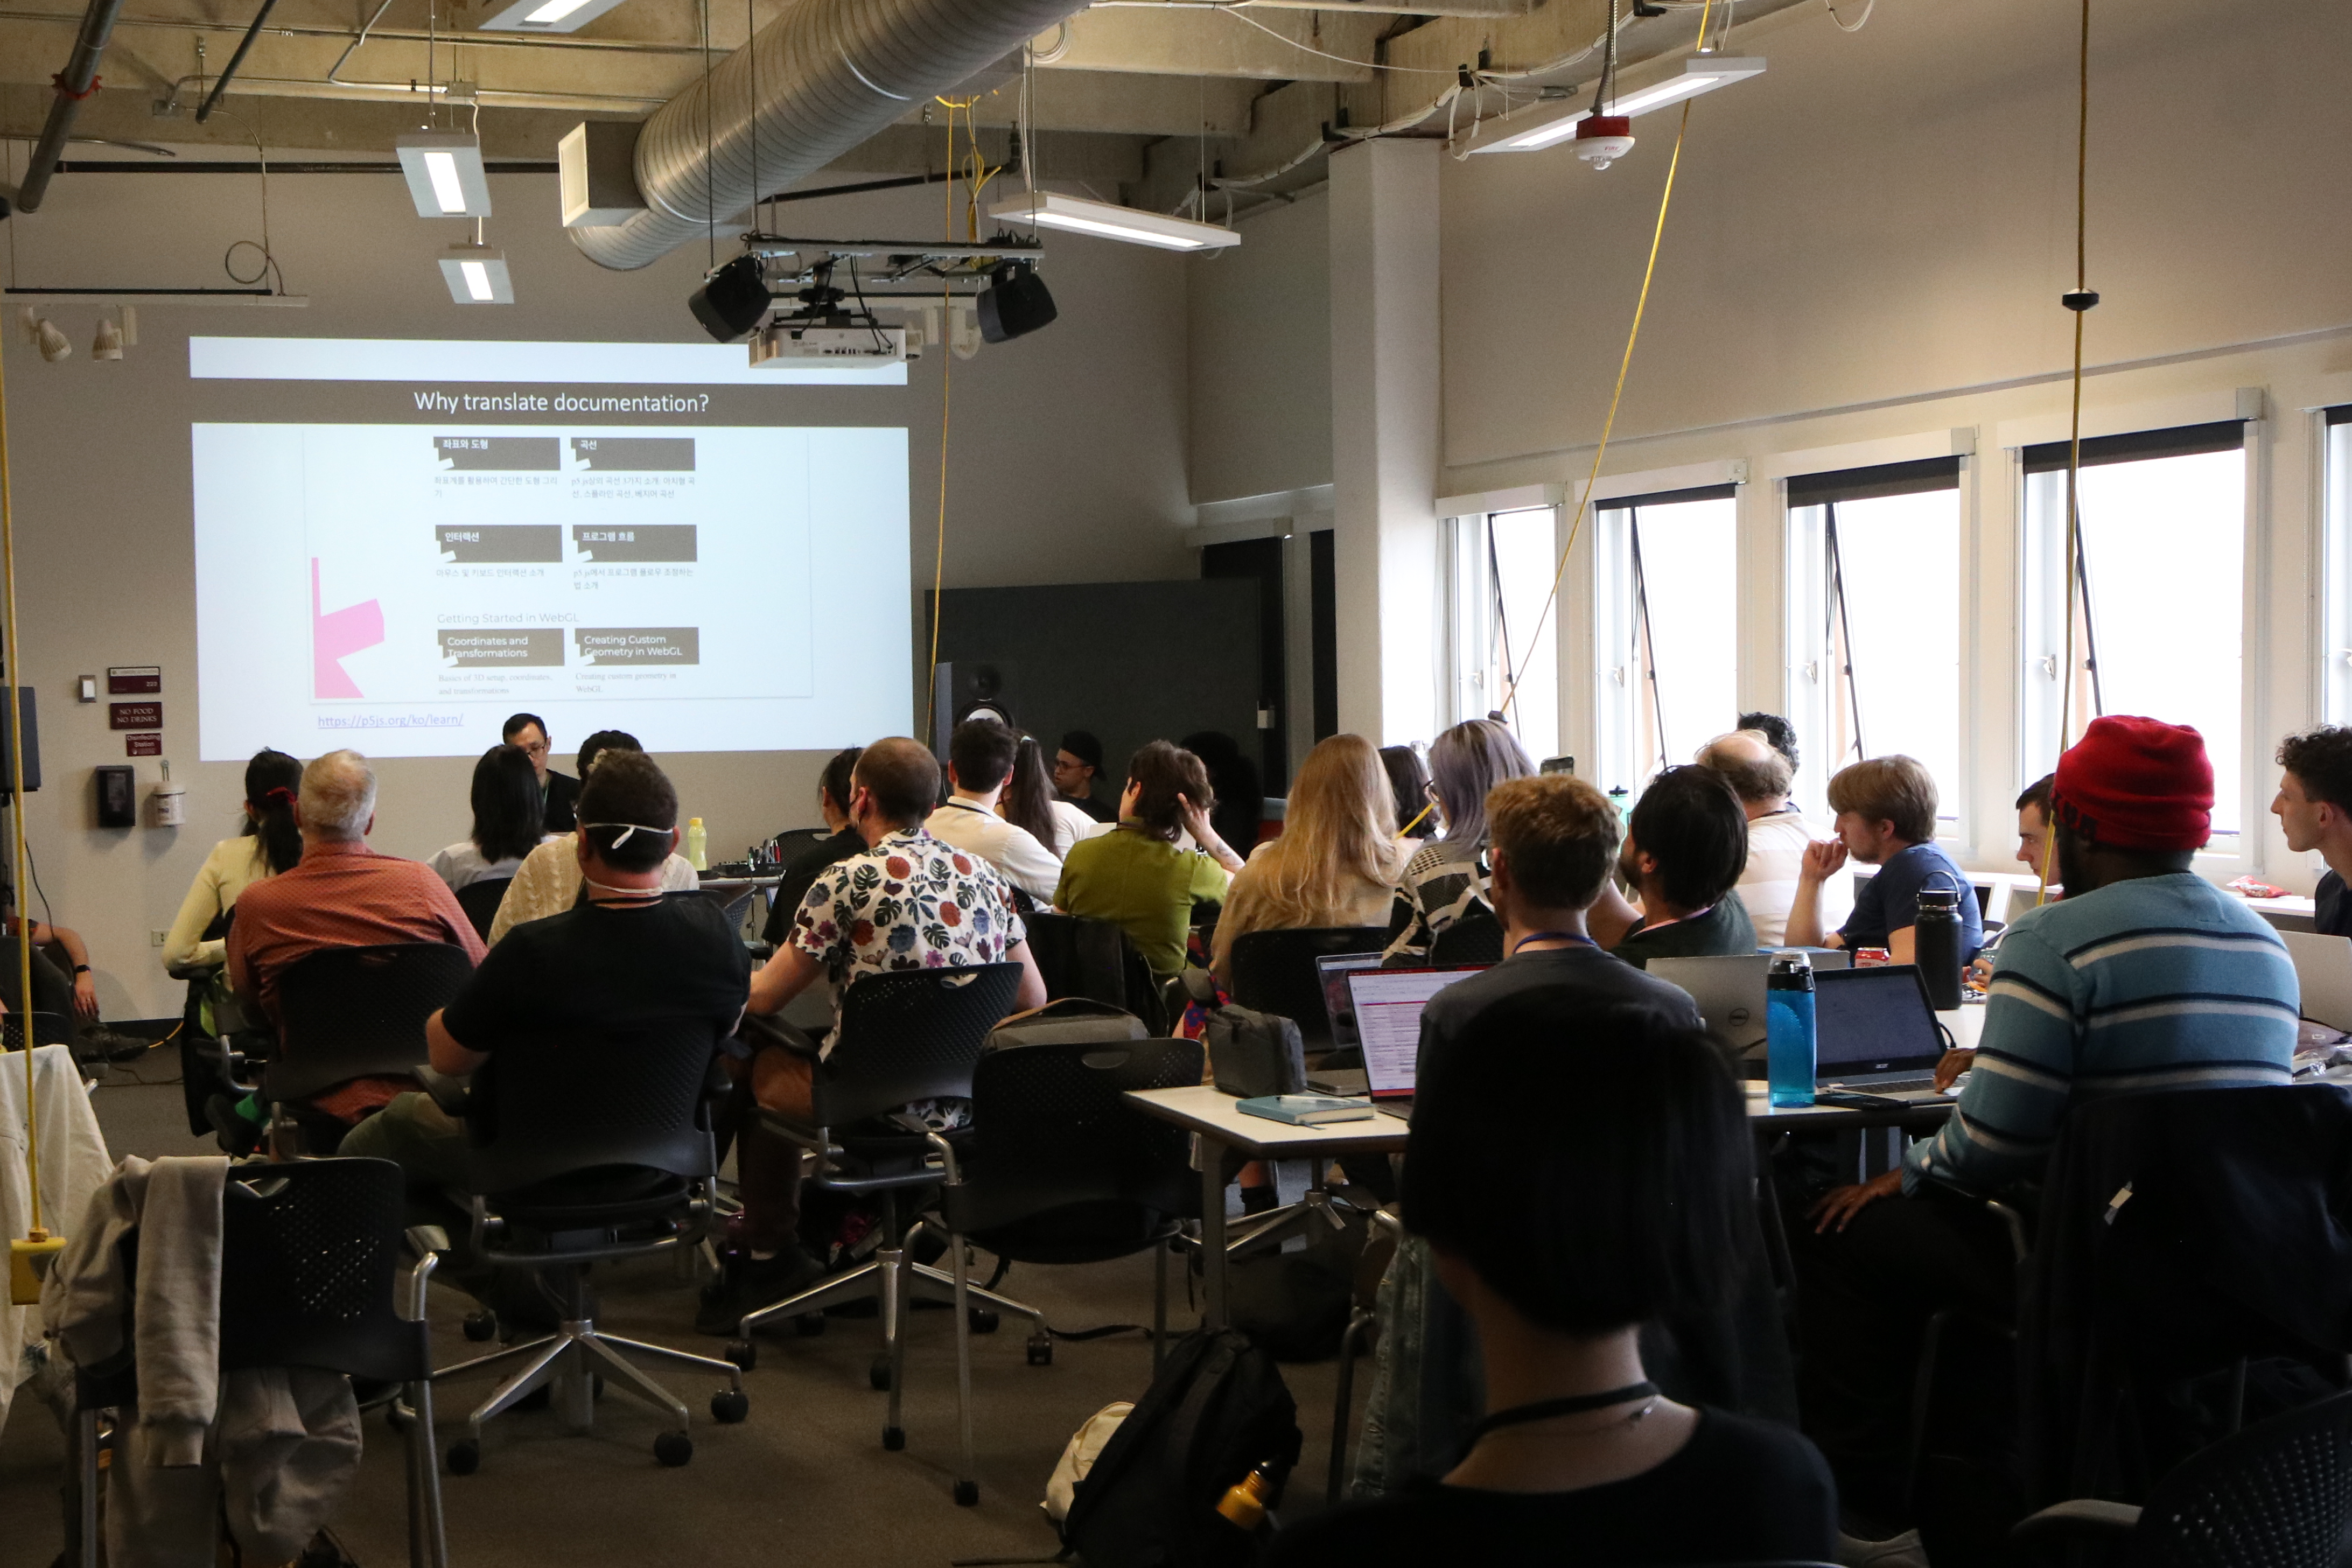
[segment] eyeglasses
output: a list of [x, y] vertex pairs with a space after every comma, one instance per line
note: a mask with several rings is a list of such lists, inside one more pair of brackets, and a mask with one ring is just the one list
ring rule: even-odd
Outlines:
[[527, 755], [534, 758], [547, 755], [550, 748], [546, 742], [532, 743], [520, 743], [520, 748]]

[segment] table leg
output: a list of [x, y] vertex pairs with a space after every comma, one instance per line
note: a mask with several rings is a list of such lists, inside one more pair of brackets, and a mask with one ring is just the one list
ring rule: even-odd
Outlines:
[[1215, 1137], [1203, 1131], [1200, 1139], [1202, 1186], [1202, 1239], [1203, 1258], [1203, 1326], [1213, 1331], [1226, 1327], [1226, 1225], [1223, 1173], [1224, 1147]]

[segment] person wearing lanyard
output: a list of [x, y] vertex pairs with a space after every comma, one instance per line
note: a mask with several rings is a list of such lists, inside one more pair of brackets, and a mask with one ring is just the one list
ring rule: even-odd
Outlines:
[[932, 837], [989, 862], [1007, 881], [1042, 905], [1052, 902], [1062, 871], [1062, 861], [1031, 833], [996, 815], [995, 806], [1011, 773], [1019, 739], [1010, 728], [992, 718], [973, 718], [958, 724], [950, 735], [946, 775], [951, 790], [950, 799], [932, 813], [923, 826]]
[[1620, 872], [1640, 896], [1643, 919], [1612, 949], [1619, 958], [1642, 968], [1654, 957], [1753, 953], [1758, 946], [1755, 930], [1735, 887], [1748, 861], [1748, 819], [1731, 785], [1714, 769], [1694, 764], [1665, 768], [1652, 781], [1632, 813], [1619, 864]]

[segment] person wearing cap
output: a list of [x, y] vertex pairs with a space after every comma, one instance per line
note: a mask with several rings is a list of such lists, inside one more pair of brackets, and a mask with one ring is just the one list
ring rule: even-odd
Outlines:
[[1099, 823], [1116, 823], [1116, 809], [1095, 798], [1092, 784], [1104, 766], [1102, 742], [1091, 732], [1076, 729], [1063, 735], [1054, 760], [1053, 774], [1057, 798], [1070, 805]]
[[1956, 1201], [1942, 1189], [1995, 1196], [2040, 1176], [2071, 1108], [2085, 1098], [2175, 1089], [2285, 1085], [2297, 1037], [2299, 985], [2283, 941], [2262, 917], [2190, 868], [2210, 834], [2214, 774], [2198, 731], [2144, 717], [2100, 717], [2058, 763], [2049, 812], [2064, 900], [2025, 910], [2003, 933], [1978, 1053], [1954, 1114], [1935, 1136], [1913, 1144], [1898, 1171], [1827, 1194], [1812, 1209], [1813, 1234], [1801, 1236], [1801, 1399], [1808, 1430], [1831, 1458], [1843, 1495], [1858, 1512], [1883, 1520], [1901, 1510], [1914, 1346], [1934, 1310], [1962, 1304], [2002, 1321], [2014, 1311], [2013, 1260], [2003, 1226], [1979, 1204]]

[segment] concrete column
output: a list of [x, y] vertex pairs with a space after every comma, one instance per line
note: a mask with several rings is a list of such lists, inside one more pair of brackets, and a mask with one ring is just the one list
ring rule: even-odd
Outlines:
[[1444, 146], [1436, 142], [1383, 138], [1337, 150], [1330, 157], [1330, 291], [1339, 724], [1381, 744], [1426, 741], [1439, 729], [1441, 605], [1435, 500], [1440, 452], [1439, 174]]

